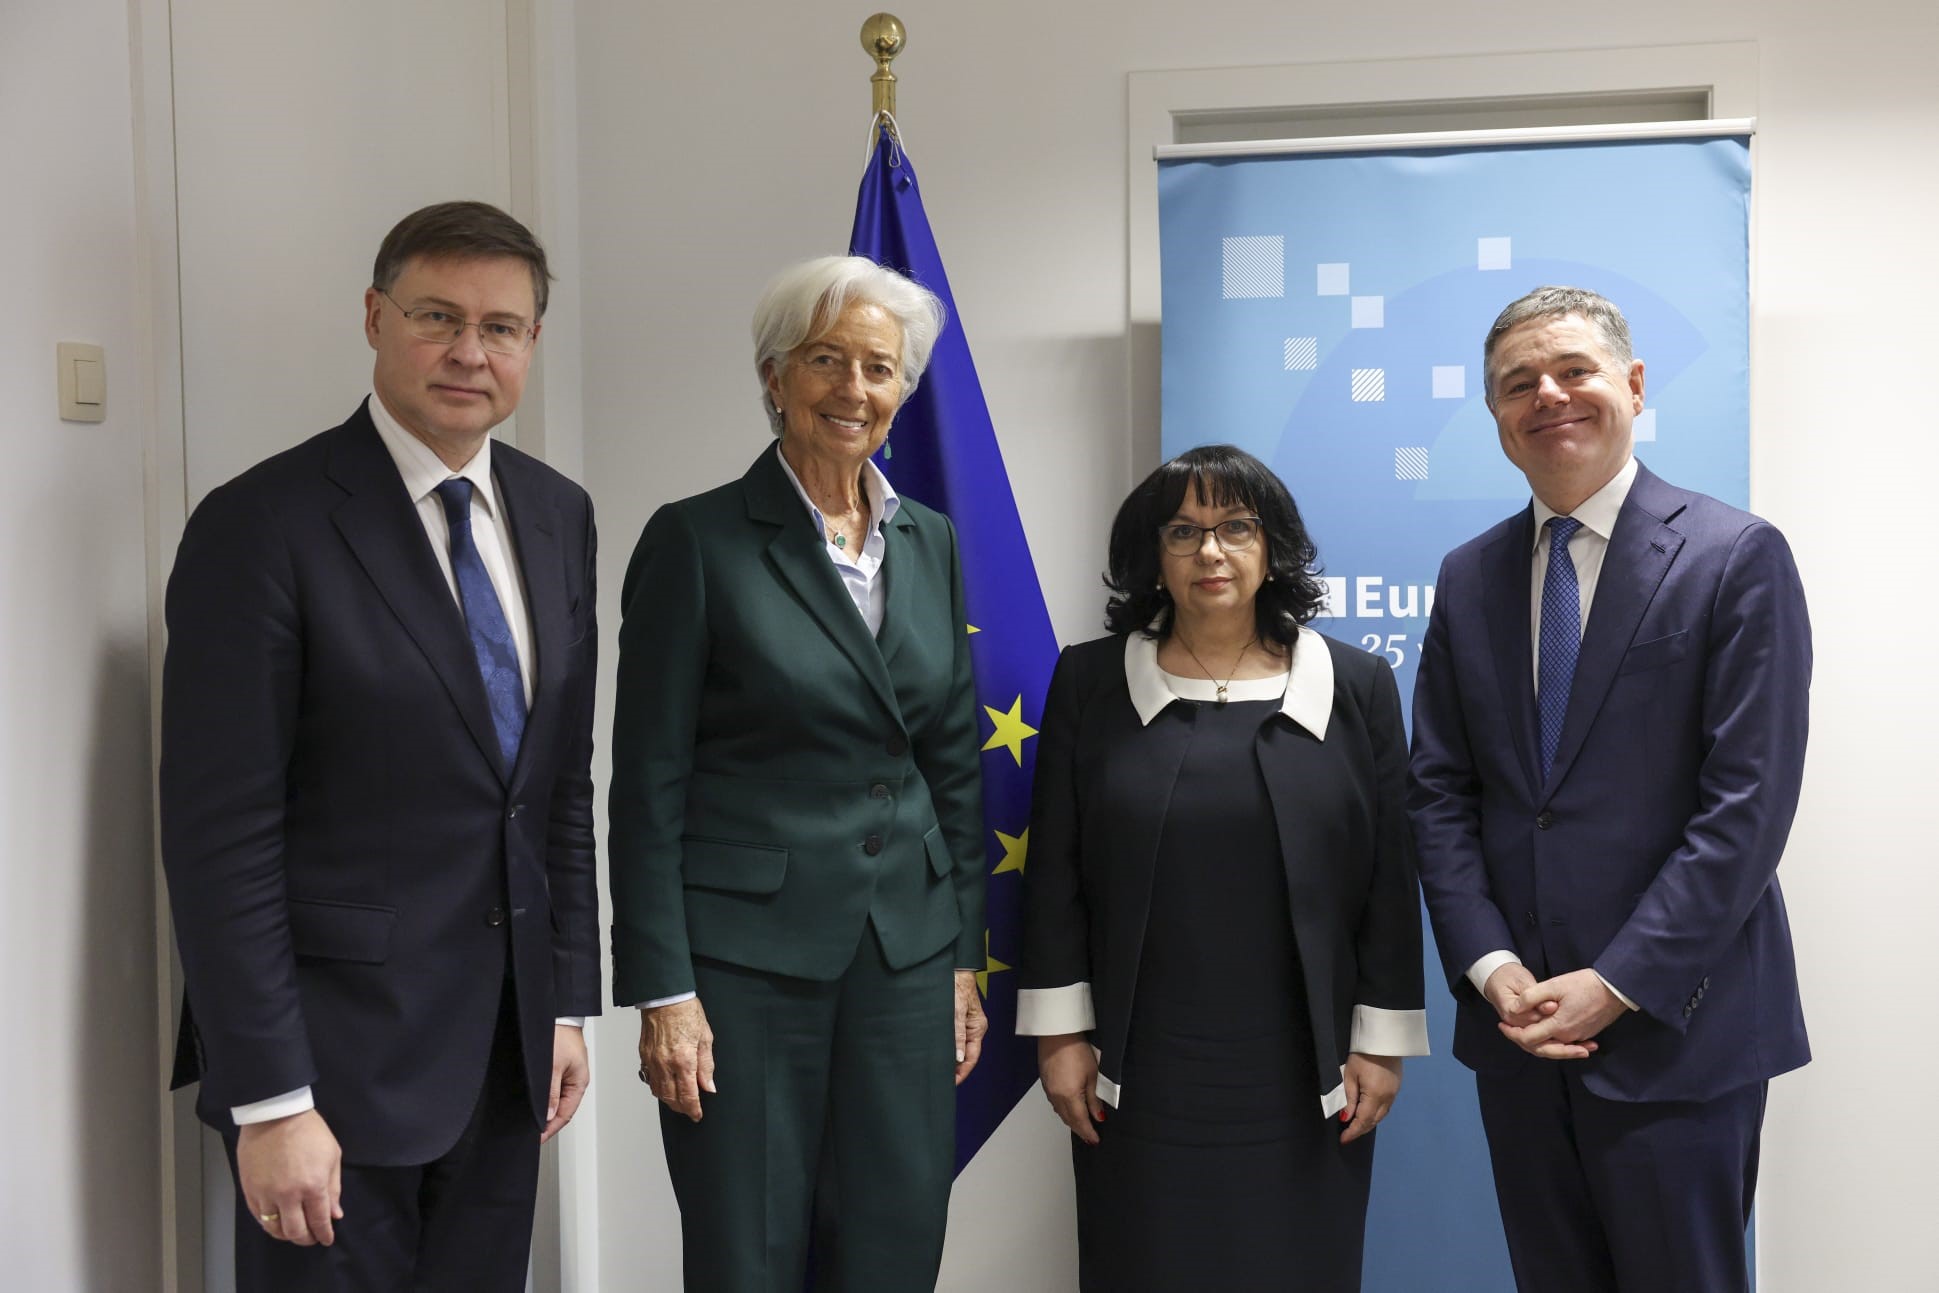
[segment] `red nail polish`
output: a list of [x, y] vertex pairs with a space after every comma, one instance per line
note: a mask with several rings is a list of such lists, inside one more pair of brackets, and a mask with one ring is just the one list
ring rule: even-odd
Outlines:
[[1343, 1108], [1338, 1115], [1339, 1120], [1344, 1123], [1351, 1121], [1352, 1113], [1351, 1108]]

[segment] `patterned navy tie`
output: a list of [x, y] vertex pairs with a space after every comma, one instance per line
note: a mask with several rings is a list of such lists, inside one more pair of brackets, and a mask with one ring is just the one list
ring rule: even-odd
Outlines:
[[1568, 551], [1569, 538], [1582, 526], [1578, 520], [1558, 516], [1548, 520], [1549, 550], [1540, 608], [1540, 645], [1537, 692], [1543, 781], [1549, 776], [1562, 732], [1570, 688], [1580, 648], [1581, 612], [1577, 573]]
[[508, 771], [515, 763], [527, 714], [515, 642], [499, 600], [472, 538], [470, 512], [473, 484], [464, 478], [449, 478], [435, 488], [443, 504], [450, 531], [450, 558], [477, 663], [484, 683], [493, 722]]

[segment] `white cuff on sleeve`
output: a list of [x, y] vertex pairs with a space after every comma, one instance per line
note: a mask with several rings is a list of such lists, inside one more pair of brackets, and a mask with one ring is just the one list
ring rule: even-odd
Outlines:
[[555, 1019], [557, 1025], [573, 1027], [584, 1029], [584, 1016], [562, 1016]]
[[1498, 950], [1482, 956], [1468, 970], [1466, 976], [1477, 991], [1485, 994], [1485, 985], [1490, 976], [1502, 966], [1510, 964], [1522, 964], [1519, 957], [1511, 950]]
[[1638, 1011], [1640, 1007], [1598, 971], [1593, 971], [1605, 987], [1630, 1011]]
[[636, 1009], [651, 1009], [695, 999], [698, 994], [692, 991], [682, 993], [637, 1003]]
[[243, 1126], [280, 1119], [313, 1109], [315, 1106], [311, 1087], [305, 1086], [278, 1096], [232, 1108], [232, 1117], [236, 1125]]
[[1430, 1054], [1426, 1010], [1391, 1010], [1356, 1004], [1353, 1010], [1349, 1048], [1352, 1052], [1382, 1056], [1422, 1056]]
[[1023, 1036], [1043, 1036], [1087, 1032], [1096, 1027], [1091, 988], [1087, 981], [1048, 989], [1021, 989], [1018, 993], [1016, 1033]]

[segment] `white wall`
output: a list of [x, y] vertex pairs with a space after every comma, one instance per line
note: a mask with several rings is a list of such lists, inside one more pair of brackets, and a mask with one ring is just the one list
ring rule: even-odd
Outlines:
[[[1938, 627], [1916, 526], [1932, 514], [1925, 492], [1939, 459], [1920, 387], [1939, 342], [1932, 311], [1911, 305], [1939, 290], [1929, 234], [1939, 183], [1930, 159], [1939, 106], [1928, 62], [1939, 19], [1917, 0], [1740, 3], [1688, 0], [1510, 9], [1473, 0], [1395, 0], [1371, 6], [1292, 6], [1257, 0], [987, 0], [977, 5], [911, 0], [896, 7], [912, 36], [900, 60], [902, 120], [979, 366], [1060, 638], [1093, 635], [1101, 609], [1096, 580], [1110, 511], [1146, 461], [1131, 462], [1125, 323], [1125, 78], [1127, 71], [1756, 39], [1761, 53], [1753, 436], [1753, 505], [1785, 528], [1798, 552], [1817, 620], [1816, 728], [1806, 796], [1785, 870], [1818, 1062], [1773, 1086], [1761, 1195], [1765, 1293], [1929, 1288], [1939, 1244], [1928, 1218], [1939, 1198], [1924, 1160], [1939, 1140], [1939, 1113], [1923, 1086], [1939, 1050], [1919, 1007], [1939, 883], [1923, 735], [1939, 725], [1939, 695], [1922, 652]], [[745, 325], [760, 283], [784, 261], [844, 246], [862, 160], [869, 66], [855, 41], [863, 9], [813, 0], [786, 7], [729, 0], [698, 8], [578, 0], [586, 472], [602, 516], [608, 644], [617, 622], [613, 599], [632, 539], [655, 505], [738, 474], [767, 438], [755, 406]], [[960, 1184], [944, 1287], [1072, 1288], [1068, 1169], [1059, 1132], [1033, 1095]], [[677, 1260], [677, 1229], [647, 1102], [632, 1075], [633, 1020], [611, 1015], [597, 1027], [603, 1287], [639, 1286]]]
[[[8, 249], [7, 289], [0, 310], [0, 400], [8, 465], [0, 475], [0, 984], [0, 1104], [9, 1121], [0, 1161], [0, 1284], [39, 1290], [151, 1289], [160, 1261], [159, 1102], [149, 783], [149, 728], [142, 435], [148, 412], [137, 242], [127, 0], [9, 0], [0, 10], [0, 245]], [[58, 420], [54, 352], [57, 340], [91, 341], [107, 348], [109, 420], [96, 426]]]

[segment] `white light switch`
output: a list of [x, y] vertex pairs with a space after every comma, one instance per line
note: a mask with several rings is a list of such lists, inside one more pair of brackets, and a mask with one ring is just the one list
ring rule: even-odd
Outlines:
[[106, 380], [104, 351], [100, 346], [75, 342], [61, 342], [57, 344], [60, 415], [64, 421], [102, 422], [105, 418]]

